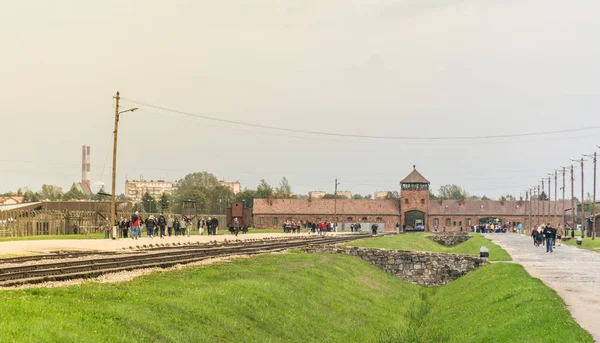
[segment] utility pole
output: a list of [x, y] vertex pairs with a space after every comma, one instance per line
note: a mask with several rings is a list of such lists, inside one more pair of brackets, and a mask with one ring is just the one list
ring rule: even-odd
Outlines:
[[113, 153], [112, 176], [112, 184], [111, 207], [111, 218], [110, 227], [112, 227], [112, 238], [116, 240], [116, 211], [117, 213], [116, 204], [116, 172], [117, 150], [118, 126], [120, 114], [127, 112], [133, 112], [139, 108], [133, 108], [123, 111], [119, 111], [120, 92], [119, 94], [118, 90], [115, 97], [116, 102], [115, 107], [115, 119], [113, 135]]
[[582, 226], [582, 230], [581, 235], [582, 233], [582, 239], [584, 238], [585, 234], [585, 218], [584, 197], [584, 159], [582, 156], [581, 161], [581, 204], [582, 208], [581, 215]]
[[553, 219], [555, 222], [557, 218], [556, 217], [558, 213], [557, 210], [557, 205], [558, 197], [557, 199], [558, 193], [558, 178], [557, 180], [558, 175], [558, 171], [556, 170], [554, 170], [555, 182], [555, 194], [554, 211], [554, 215]]
[[536, 226], [540, 226], [540, 194], [541, 196], [540, 189], [540, 185], [538, 184], [537, 202], [538, 214], [538, 220], [536, 220], [535, 225]]
[[[548, 191], [549, 189], [548, 196], [548, 217], [552, 216], [551, 215], [551, 177], [549, 173], [548, 182]], [[547, 220], [550, 221], [550, 219]]]
[[[594, 152], [594, 202], [592, 205], [592, 239], [596, 239], [596, 161], [598, 160], [598, 156], [596, 152]], [[600, 146], [597, 147], [600, 148]]]
[[[542, 201], [541, 206], [542, 204], [542, 226], [545, 222], [545, 205], [543, 197], [541, 200]], [[542, 178], [542, 182], [541, 187], [542, 193], [545, 193], [545, 182], [544, 178]]]
[[[562, 187], [562, 215], [563, 221], [562, 219], [562, 224], [564, 227], [566, 223], [565, 218], [565, 212], [566, 206], [565, 201], [566, 183], [565, 185], [566, 178], [565, 180], [566, 171], [566, 167], [562, 167], [563, 184]], [[565, 232], [565, 236], [567, 233], [568, 232]]]
[[114, 97], [116, 102], [115, 107], [115, 119], [113, 135], [113, 152], [112, 175], [111, 208], [111, 219], [110, 226], [113, 230], [113, 239], [117, 237], [114, 236], [115, 229], [114, 228], [116, 221], [116, 172], [117, 150], [118, 127], [119, 115], [119, 108], [120, 94], [117, 90], [116, 96]]
[[571, 165], [571, 201], [572, 205], [571, 209], [572, 217], [572, 225], [571, 237], [574, 238], [574, 232], [576, 229], [575, 205], [574, 194], [574, 174], [573, 170], [575, 166]]
[[596, 197], [596, 170], [597, 154], [595, 151], [594, 154], [586, 155], [583, 156], [591, 157], [593, 160], [594, 173], [593, 190], [593, 199], [591, 215], [592, 217], [592, 226], [590, 229], [590, 233], [593, 241], [595, 238], [595, 213]]
[[336, 228], [338, 223], [337, 218], [337, 191], [338, 185], [341, 183], [338, 183], [338, 179], [336, 177], [335, 181], [334, 192], [334, 216], [335, 226]]
[[[529, 226], [531, 229], [531, 205], [529, 202], [529, 189], [525, 191], [525, 218], [528, 218], [529, 220]], [[527, 211], [527, 207], [529, 207], [529, 214]]]

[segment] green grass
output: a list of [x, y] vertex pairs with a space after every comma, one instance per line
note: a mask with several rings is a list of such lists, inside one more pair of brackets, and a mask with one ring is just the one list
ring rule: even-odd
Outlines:
[[462, 343], [477, 342], [593, 342], [591, 335], [581, 328], [570, 315], [564, 302], [553, 290], [547, 287], [538, 279], [531, 278], [522, 266], [514, 264], [492, 264], [470, 273], [455, 281], [431, 291], [421, 307], [429, 308], [426, 315], [427, 326], [419, 328], [414, 336], [413, 331], [401, 336], [404, 342], [420, 342], [424, 340], [412, 338], [426, 337], [441, 338], [441, 341]]
[[481, 246], [485, 246], [489, 249], [490, 261], [511, 261], [512, 259], [508, 253], [488, 239], [479, 234], [472, 234], [472, 238], [465, 242], [453, 247], [446, 247], [426, 237], [432, 233], [411, 233], [398, 235], [364, 239], [348, 243], [347, 246], [354, 246], [372, 248], [379, 248], [401, 250], [438, 252], [477, 255], [479, 257], [479, 251]]
[[580, 246], [576, 244], [577, 240], [576, 238], [568, 240], [563, 240], [562, 243], [566, 245], [574, 246], [578, 248], [584, 249], [597, 252], [600, 252], [600, 237], [596, 237], [593, 241], [591, 237], [586, 237], [582, 239], [582, 245]]
[[538, 280], [530, 278], [520, 265], [504, 264], [488, 265], [440, 288], [424, 288], [405, 283], [356, 258], [343, 255], [290, 254], [264, 255], [249, 259], [241, 259], [228, 263], [153, 274], [120, 284], [87, 283], [83, 285], [63, 288], [0, 291], [0, 342], [314, 342], [592, 342], [591, 337], [573, 321], [560, 298]]

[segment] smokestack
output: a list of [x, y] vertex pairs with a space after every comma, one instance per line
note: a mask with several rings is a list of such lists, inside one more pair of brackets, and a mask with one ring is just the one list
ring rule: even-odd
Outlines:
[[90, 152], [90, 146], [83, 145], [82, 148], [82, 178], [81, 183], [87, 183], [89, 187], [91, 185], [90, 170], [91, 161]]

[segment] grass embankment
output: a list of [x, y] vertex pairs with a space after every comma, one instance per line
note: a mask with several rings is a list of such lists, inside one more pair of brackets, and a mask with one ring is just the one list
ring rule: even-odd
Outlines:
[[472, 238], [454, 247], [446, 247], [426, 237], [433, 234], [429, 233], [410, 233], [384, 237], [370, 238], [347, 243], [348, 246], [354, 246], [372, 248], [379, 248], [400, 250], [437, 252], [475, 255], [479, 256], [480, 247], [485, 246], [489, 249], [490, 261], [511, 261], [512, 259], [508, 253], [488, 239], [479, 234], [472, 234]]
[[529, 276], [520, 265], [504, 264], [488, 265], [440, 288], [423, 288], [405, 283], [351, 256], [302, 254], [291, 253], [280, 255], [266, 255], [196, 268], [154, 274], [119, 284], [88, 283], [77, 287], [7, 291], [0, 292], [0, 341], [37, 342], [43, 341], [62, 342], [280, 342], [542, 342], [592, 342], [591, 337], [575, 323], [567, 311], [564, 303], [553, 291]]
[[581, 246], [577, 245], [577, 239], [575, 238], [576, 239], [563, 240], [563, 244], [577, 247], [578, 248], [584, 249], [597, 252], [600, 252], [600, 238], [597, 237], [597, 238], [593, 240], [589, 237], [586, 237], [582, 239], [582, 244]]

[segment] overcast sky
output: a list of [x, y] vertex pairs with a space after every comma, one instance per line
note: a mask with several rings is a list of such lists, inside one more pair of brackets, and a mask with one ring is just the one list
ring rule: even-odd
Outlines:
[[[124, 98], [190, 113], [242, 122], [311, 131], [378, 136], [482, 136], [540, 132], [600, 125], [600, 20], [600, 1], [494, 0], [253, 0], [207, 1], [203, 0], [7, 1], [0, 2], [0, 116], [1, 122], [0, 193], [23, 187], [38, 190], [44, 182], [68, 188], [81, 178], [81, 145], [91, 145], [93, 182], [110, 183], [114, 95], [118, 89]], [[548, 173], [600, 145], [600, 129], [553, 135], [494, 139], [446, 140], [384, 140], [291, 133], [215, 122], [123, 101], [123, 109], [139, 106], [141, 110], [121, 116], [118, 147], [118, 193], [123, 192], [125, 177], [176, 180], [193, 171], [210, 171], [222, 179], [241, 182], [243, 187], [254, 188], [262, 177], [274, 185], [285, 175], [297, 194], [319, 189], [332, 192], [336, 176], [341, 189], [359, 193], [399, 189], [398, 182], [412, 170], [413, 163], [436, 189], [447, 182], [461, 185], [471, 194], [494, 196], [509, 193], [518, 196]], [[592, 168], [588, 162], [585, 170], [591, 182]]]

